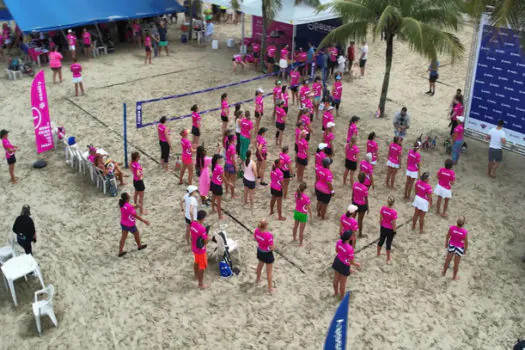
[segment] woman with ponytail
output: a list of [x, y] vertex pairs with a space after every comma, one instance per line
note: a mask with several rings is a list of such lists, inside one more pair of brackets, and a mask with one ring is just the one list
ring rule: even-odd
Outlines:
[[213, 194], [212, 203], [212, 210], [213, 212], [217, 211], [220, 221], [223, 218], [222, 213], [221, 205], [223, 192], [223, 182], [228, 186], [230, 185], [227, 178], [224, 175], [224, 170], [221, 164], [223, 157], [219, 154], [214, 154], [212, 161], [212, 167], [211, 165], [212, 174], [210, 186], [210, 189]]
[[278, 221], [283, 221], [287, 219], [282, 216], [282, 205], [283, 189], [282, 185], [284, 178], [283, 173], [279, 167], [280, 163], [280, 159], [276, 159], [273, 164], [270, 176], [271, 180], [271, 185], [270, 183], [271, 191], [272, 196], [270, 204], [270, 215], [273, 215], [275, 203], [277, 202]]
[[142, 244], [140, 239], [140, 235], [139, 231], [136, 226], [136, 220], [142, 221], [144, 223], [149, 227], [149, 222], [141, 217], [137, 214], [135, 208], [129, 203], [130, 197], [128, 193], [125, 192], [121, 194], [121, 199], [119, 200], [119, 204], [121, 215], [121, 222], [122, 235], [121, 237], [118, 256], [121, 257], [128, 253], [124, 249], [125, 244], [129, 231], [133, 234], [139, 251], [145, 249], [147, 246], [147, 244]]
[[299, 186], [295, 194], [296, 205], [294, 213], [294, 222], [295, 220], [293, 231], [293, 241], [297, 241], [296, 240], [297, 229], [299, 228], [299, 246], [302, 247], [303, 245], [304, 232], [305, 226], [308, 220], [308, 213], [312, 217], [310, 205], [311, 203], [309, 196], [303, 192], [308, 188], [305, 182], [302, 182]]
[[391, 248], [396, 229], [397, 212], [394, 208], [395, 199], [393, 196], [389, 196], [387, 202], [388, 206], [383, 206], [380, 211], [379, 221], [380, 223], [380, 236], [379, 241], [377, 247], [377, 256], [380, 256], [382, 247], [386, 239], [386, 249], [387, 263], [390, 263], [391, 259]]
[[420, 153], [418, 151], [421, 146], [421, 142], [417, 141], [413, 144], [413, 149], [409, 150], [407, 160], [406, 180], [405, 187], [405, 193], [404, 198], [409, 199], [416, 180], [420, 177], [421, 157]]
[[212, 158], [207, 156], [206, 149], [202, 146], [198, 146], [196, 154], [196, 172], [199, 177], [199, 192], [201, 199], [203, 203], [207, 203], [210, 186], [210, 173], [209, 169], [212, 159]]
[[252, 153], [250, 149], [246, 153], [246, 159], [243, 163], [243, 169], [244, 173], [243, 177], [244, 191], [244, 204], [247, 205], [249, 199], [250, 207], [253, 211], [254, 197], [254, 192], [256, 184], [257, 174], [257, 168], [255, 162], [251, 158]]

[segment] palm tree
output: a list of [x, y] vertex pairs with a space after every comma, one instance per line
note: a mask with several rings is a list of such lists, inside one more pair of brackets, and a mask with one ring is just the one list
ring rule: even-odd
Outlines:
[[465, 4], [466, 10], [467, 13], [476, 19], [480, 18], [483, 12], [485, 12], [489, 6], [493, 8], [492, 12], [491, 25], [498, 27], [509, 27], [522, 30], [525, 29], [525, 1], [521, 0], [471, 0]]
[[374, 38], [383, 33], [386, 44], [386, 66], [379, 104], [380, 116], [384, 116], [392, 63], [394, 43], [394, 37], [408, 42], [411, 48], [418, 53], [432, 60], [436, 60], [439, 53], [445, 53], [451, 55], [453, 59], [464, 53], [464, 47], [455, 35], [443, 30], [448, 29], [456, 30], [462, 25], [462, 0], [358, 0], [346, 1], [338, 0], [319, 7], [320, 10], [331, 9], [340, 15], [343, 24], [328, 34], [319, 46], [324, 46], [334, 41], [346, 43], [350, 37], [364, 40], [371, 28]]

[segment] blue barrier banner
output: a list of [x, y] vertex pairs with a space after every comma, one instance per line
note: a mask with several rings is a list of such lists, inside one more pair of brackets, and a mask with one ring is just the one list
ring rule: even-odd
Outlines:
[[349, 300], [350, 292], [347, 292], [345, 296], [340, 303], [333, 318], [328, 331], [325, 342], [324, 346], [324, 350], [345, 350], [347, 337], [346, 338], [347, 331]]
[[506, 28], [497, 28], [487, 25], [482, 25], [481, 39], [471, 95], [469, 113], [466, 123], [466, 128], [486, 134], [501, 118], [505, 123], [504, 128], [507, 140], [513, 143], [525, 146], [525, 56], [523, 48], [520, 48], [520, 33]]
[[342, 24], [341, 20], [337, 18], [332, 19], [318, 22], [298, 25], [296, 27], [296, 33], [295, 42], [296, 47], [308, 48], [308, 42], [310, 42], [316, 47], [318, 47], [319, 43], [323, 40], [326, 35], [338, 27]]
[[137, 128], [141, 128], [142, 126], [142, 102], [137, 102], [136, 105], [136, 124]]

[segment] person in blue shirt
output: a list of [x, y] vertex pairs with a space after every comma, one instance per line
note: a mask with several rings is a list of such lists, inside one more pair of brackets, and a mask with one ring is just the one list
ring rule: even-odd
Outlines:
[[429, 95], [434, 96], [435, 92], [435, 83], [439, 77], [439, 73], [438, 72], [440, 64], [438, 60], [432, 60], [429, 66], [427, 71], [429, 72], [429, 91], [426, 92], [426, 94], [431, 94]]
[[315, 52], [315, 48], [311, 42], [308, 42], [308, 47], [309, 47], [307, 55], [307, 69], [306, 71], [307, 75], [311, 72], [313, 61], [314, 63]]

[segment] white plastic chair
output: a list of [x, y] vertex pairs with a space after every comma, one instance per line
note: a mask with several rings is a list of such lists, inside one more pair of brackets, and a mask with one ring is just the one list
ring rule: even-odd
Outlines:
[[[223, 230], [215, 234], [215, 238], [217, 245], [215, 250], [217, 262], [222, 257], [226, 248], [227, 247], [230, 254], [235, 251], [237, 251], [239, 262], [241, 261], [241, 256], [239, 244], [234, 240], [227, 237], [226, 231]], [[220, 234], [222, 232], [226, 240], [226, 244], [224, 244], [224, 241]]]
[[[41, 335], [42, 331], [41, 326], [41, 316], [48, 315], [55, 326], [58, 327], [57, 319], [54, 313], [53, 307], [53, 303], [54, 289], [53, 285], [49, 285], [43, 289], [36, 292], [34, 296], [34, 301], [32, 305], [33, 312], [35, 317], [36, 324], [39, 335]], [[38, 301], [38, 295], [45, 294], [47, 295], [47, 299], [42, 300]]]
[[107, 50], [107, 46], [105, 45], [97, 45], [97, 41], [94, 41], [94, 51], [95, 51], [97, 56], [101, 55], [100, 54], [100, 50], [102, 50], [106, 55], [108, 54]]
[[116, 189], [117, 187], [118, 189], [117, 181], [114, 175], [111, 179], [106, 177], [99, 169], [95, 169], [97, 170], [96, 174], [97, 178], [97, 188], [101, 188], [105, 196], [107, 192], [107, 190], [110, 184], [109, 182], [112, 181]]
[[8, 241], [8, 245], [4, 246], [5, 247], [0, 247], [0, 265], [4, 264], [6, 262], [10, 259], [17, 256], [17, 254], [15, 248], [15, 236], [13, 233], [9, 233], [7, 241]]
[[78, 167], [79, 171], [79, 173], [83, 173], [85, 176], [87, 158], [85, 158], [82, 152], [77, 148], [75, 148], [74, 150], [73, 148], [74, 154], [74, 158]]

